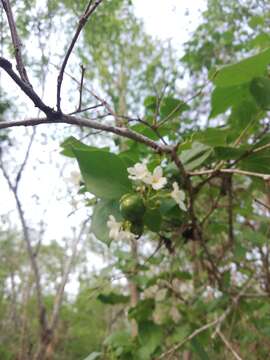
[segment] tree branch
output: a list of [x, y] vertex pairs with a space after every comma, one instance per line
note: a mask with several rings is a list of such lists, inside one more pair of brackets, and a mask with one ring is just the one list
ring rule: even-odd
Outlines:
[[26, 70], [23, 63], [21, 51], [22, 45], [22, 43], [18, 34], [10, 3], [10, 1], [8, 0], [1, 0], [2, 4], [7, 16], [8, 21], [12, 39], [13, 46], [14, 46], [16, 62], [17, 64], [17, 68], [21, 78], [21, 80], [29, 84], [27, 85], [31, 86]]
[[193, 176], [210, 175], [221, 173], [237, 174], [242, 175], [257, 177], [261, 178], [264, 180], [270, 180], [270, 174], [259, 173], [255, 172], [247, 171], [235, 168], [231, 169], [229, 168], [227, 169], [217, 169], [219, 170], [214, 169], [206, 170], [191, 172], [188, 173], [189, 176]]
[[42, 124], [54, 124], [61, 123], [85, 127], [103, 131], [115, 134], [138, 142], [144, 144], [149, 147], [153, 149], [159, 153], [172, 153], [172, 147], [166, 145], [160, 144], [150, 139], [145, 136], [131, 130], [127, 128], [122, 127], [118, 127], [111, 125], [103, 124], [93, 120], [80, 117], [54, 113], [52, 117], [50, 116], [47, 118], [36, 118], [14, 121], [8, 121], [0, 123], [0, 129], [22, 126], [34, 126]]
[[80, 112], [81, 112], [82, 106], [82, 98], [83, 88], [83, 84], [85, 72], [86, 69], [85, 68], [82, 64], [81, 67], [81, 78], [79, 90], [79, 103], [77, 111]]
[[0, 68], [3, 68], [6, 72], [14, 81], [29, 98], [33, 101], [34, 105], [40, 109], [42, 111], [48, 116], [53, 117], [53, 115], [57, 113], [51, 108], [46, 105], [36, 93], [33, 89], [30, 84], [25, 82], [13, 71], [12, 66], [12, 64], [6, 59], [2, 57], [0, 57]]
[[78, 235], [74, 240], [71, 247], [71, 256], [69, 257], [64, 265], [64, 269], [62, 279], [54, 300], [52, 315], [48, 325], [47, 333], [49, 335], [46, 341], [41, 341], [35, 354], [34, 359], [38, 359], [42, 358], [42, 354], [46, 353], [49, 347], [53, 340], [59, 317], [60, 310], [63, 300], [64, 292], [73, 263], [77, 253], [77, 248], [80, 241], [85, 231], [86, 226], [89, 221], [88, 218], [82, 225], [81, 229]]
[[15, 183], [14, 188], [16, 192], [23, 172], [29, 157], [30, 151], [32, 146], [36, 131], [35, 132], [35, 127], [33, 131], [33, 132], [30, 138], [30, 139], [25, 156], [23, 161], [21, 165], [17, 174]]
[[219, 329], [218, 328], [217, 333], [221, 339], [224, 343], [225, 345], [237, 360], [243, 360], [236, 352], [233, 348], [229, 341], [227, 339], [222, 332], [221, 333]]
[[61, 113], [61, 87], [62, 85], [64, 72], [69, 58], [79, 36], [81, 31], [87, 22], [90, 17], [91, 16], [98, 6], [103, 0], [96, 0], [92, 7], [91, 8], [92, 1], [93, 0], [91, 0], [88, 4], [84, 13], [80, 19], [77, 29], [69, 47], [64, 59], [58, 76], [57, 83], [57, 111]]

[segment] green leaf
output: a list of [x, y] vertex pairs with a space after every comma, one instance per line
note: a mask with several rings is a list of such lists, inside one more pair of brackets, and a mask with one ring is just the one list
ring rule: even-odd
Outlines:
[[110, 149], [106, 147], [101, 149], [96, 147], [86, 145], [79, 140], [72, 136], [71, 136], [66, 139], [60, 145], [63, 149], [60, 153], [68, 157], [75, 157], [75, 155], [73, 151], [74, 148], [82, 150], [95, 151], [101, 151], [99, 150], [107, 151]]
[[249, 88], [247, 84], [242, 85], [226, 87], [216, 87], [212, 93], [211, 98], [211, 112], [208, 118], [213, 118], [229, 109], [230, 107], [235, 106], [240, 103], [246, 98], [250, 97]]
[[249, 41], [249, 43], [248, 43], [251, 48], [255, 48], [264, 49], [269, 47], [270, 45], [270, 38], [269, 34], [265, 33], [260, 33], [254, 38]]
[[130, 319], [134, 318], [136, 320], [140, 322], [141, 321], [146, 321], [152, 314], [155, 307], [155, 303], [154, 299], [143, 299], [145, 300], [140, 300], [136, 306], [131, 308], [129, 311], [128, 315]]
[[171, 127], [167, 126], [163, 126], [158, 130], [158, 134], [160, 135], [159, 137], [156, 132], [150, 128], [150, 127], [143, 124], [137, 124], [133, 126], [130, 129], [137, 132], [153, 140], [158, 140], [160, 139], [160, 136], [164, 136], [169, 135], [171, 132]]
[[[234, 107], [233, 106], [232, 112], [229, 118], [229, 123], [233, 129], [237, 129], [239, 130], [243, 129], [247, 126], [249, 122], [255, 120], [259, 110], [254, 99], [251, 96], [250, 100], [245, 100], [241, 103]], [[250, 128], [250, 132], [254, 129]]]
[[97, 151], [79, 150], [74, 148], [73, 151], [77, 159], [87, 190], [99, 198], [106, 199], [118, 199], [123, 195], [131, 191], [132, 187], [130, 180], [128, 179], [128, 175], [126, 167], [123, 161], [115, 154], [103, 151]]
[[139, 341], [141, 345], [142, 345], [138, 351], [138, 355], [137, 355], [139, 359], [144, 360], [150, 359], [150, 357], [160, 345], [162, 343], [163, 333], [162, 328], [154, 323], [150, 321], [144, 321], [139, 323]]
[[158, 103], [158, 98], [155, 96], [149, 96], [145, 98], [144, 102], [144, 106], [149, 110], [154, 113], [156, 110]]
[[186, 169], [189, 171], [193, 170], [203, 164], [206, 159], [211, 155], [213, 151], [212, 148], [206, 145], [202, 144], [198, 142], [194, 142], [191, 149], [190, 150], [186, 150], [181, 153], [180, 158]]
[[162, 99], [160, 107], [160, 113], [161, 119], [168, 118], [168, 120], [174, 118], [178, 116], [183, 112], [189, 109], [189, 106], [184, 102], [180, 100], [170, 97], [166, 97]]
[[160, 118], [161, 120], [166, 118], [166, 119], [170, 120], [178, 116], [183, 112], [189, 109], [189, 107], [184, 101], [171, 97], [163, 97], [160, 102], [158, 97], [154, 96], [150, 96], [145, 99], [144, 104], [148, 113], [149, 114], [154, 115], [159, 112]]
[[267, 49], [257, 54], [235, 64], [225, 66], [217, 71], [216, 75], [213, 81], [216, 86], [225, 87], [233, 86], [242, 84], [251, 81], [255, 77], [263, 75], [265, 71], [267, 66], [270, 62], [270, 49]]
[[205, 130], [197, 133], [193, 136], [193, 139], [203, 144], [214, 147], [214, 146], [218, 146], [227, 145], [227, 139], [229, 132], [230, 134], [230, 129], [214, 128], [209, 128]]
[[184, 340], [190, 333], [190, 326], [187, 324], [183, 325], [181, 325], [176, 327], [174, 331], [170, 337], [170, 342], [174, 343], [178, 343]]
[[105, 345], [109, 345], [115, 348], [123, 346], [123, 347], [127, 347], [130, 345], [131, 339], [130, 334], [129, 332], [124, 330], [123, 331], [119, 330], [121, 331], [116, 331], [111, 335], [105, 339], [104, 343]]
[[191, 344], [193, 348], [196, 352], [201, 360], [209, 360], [209, 358], [206, 352], [203, 347], [200, 343], [196, 338], [194, 338], [191, 340]]
[[99, 358], [101, 358], [99, 357], [103, 354], [100, 352], [94, 352], [92, 353], [83, 360], [95, 360]]
[[97, 297], [98, 300], [105, 304], [115, 305], [116, 304], [125, 304], [129, 302], [130, 297], [120, 294], [118, 294], [114, 292], [111, 292], [107, 294], [99, 294]]
[[242, 170], [246, 170], [252, 172], [256, 172], [261, 173], [270, 174], [270, 151], [268, 150], [264, 150], [266, 151], [262, 151], [250, 155], [246, 158], [239, 162], [239, 166]]
[[215, 147], [214, 149], [215, 155], [218, 160], [236, 160], [238, 159], [245, 154], [247, 150], [245, 149], [229, 147], [223, 147], [219, 146], [221, 147]]
[[270, 107], [270, 79], [265, 77], [256, 77], [251, 81], [250, 86], [250, 91], [257, 103], [262, 109], [266, 109]]
[[256, 15], [252, 17], [251, 18], [248, 23], [248, 24], [252, 29], [256, 28], [259, 25], [264, 25], [265, 21], [265, 17], [263, 16]]
[[109, 245], [111, 241], [109, 237], [109, 230], [107, 226], [107, 222], [110, 215], [113, 215], [117, 221], [121, 221], [122, 219], [119, 208], [119, 200], [101, 200], [95, 205], [91, 223], [91, 231], [93, 232], [97, 239]]
[[150, 230], [154, 232], [158, 232], [160, 229], [162, 218], [159, 210], [157, 209], [147, 209], [144, 215], [143, 221], [144, 223], [148, 228]]

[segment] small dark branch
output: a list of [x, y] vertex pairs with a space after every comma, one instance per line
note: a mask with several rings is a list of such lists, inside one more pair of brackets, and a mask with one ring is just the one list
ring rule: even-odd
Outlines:
[[77, 112], [80, 112], [81, 111], [82, 103], [82, 99], [83, 85], [84, 77], [86, 68], [85, 70], [85, 68], [82, 64], [81, 66], [81, 78], [79, 90], [79, 103], [78, 107]]
[[54, 112], [52, 117], [51, 115], [47, 118], [36, 118], [16, 121], [6, 122], [0, 122], [0, 129], [22, 126], [34, 126], [42, 124], [54, 124], [61, 123], [90, 128], [107, 132], [115, 134], [138, 142], [144, 144], [159, 153], [171, 153], [173, 149], [169, 146], [160, 144], [150, 139], [145, 136], [126, 128], [122, 127], [116, 127], [111, 125], [103, 124], [94, 120], [78, 117], [67, 115], [61, 115]]
[[68, 278], [75, 260], [77, 253], [78, 245], [82, 238], [85, 233], [86, 227], [87, 229], [88, 219], [87, 220], [83, 222], [82, 226], [79, 233], [77, 237], [76, 238], [76, 234], [74, 234], [75, 237], [72, 244], [71, 249], [71, 256], [67, 259], [65, 264], [64, 265], [64, 270], [62, 279], [56, 295], [55, 297], [52, 314], [50, 321], [49, 327], [54, 334], [55, 329], [56, 329], [60, 311], [61, 305], [63, 301], [64, 292], [66, 284], [67, 284]]
[[163, 120], [159, 122], [158, 127], [160, 127], [164, 125], [171, 117], [172, 116], [178, 111], [183, 109], [185, 105], [186, 105], [191, 101], [199, 96], [201, 96], [204, 88], [207, 84], [206, 82], [206, 84], [202, 86], [198, 92], [196, 92], [196, 94], [191, 97], [184, 102], [177, 105]]
[[198, 221], [195, 213], [194, 204], [194, 189], [191, 180], [186, 171], [177, 153], [177, 146], [171, 152], [172, 159], [180, 171], [180, 173], [183, 177], [185, 182], [185, 187], [189, 194], [189, 206], [188, 210], [191, 221], [193, 237], [193, 239], [199, 243], [202, 247], [211, 265], [211, 269], [214, 276], [220, 288], [221, 286], [219, 272], [205, 243], [205, 241], [203, 238], [201, 227]]
[[233, 214], [233, 188], [232, 175], [230, 175], [227, 177], [228, 183], [228, 221], [229, 229], [228, 233], [229, 243], [232, 247], [234, 243], [234, 233]]
[[[88, 88], [84, 86], [84, 91], [86, 91], [97, 100], [100, 102], [101, 106], [102, 106], [107, 110], [109, 115], [113, 116], [116, 121], [120, 118], [122, 117], [120, 116], [114, 112], [114, 111], [105, 99], [103, 99], [96, 93], [91, 89]], [[80, 82], [71, 74], [66, 71], [63, 73], [65, 74], [71, 79], [79, 85], [80, 85]], [[51, 64], [57, 69], [59, 69], [59, 67], [52, 63]]]
[[123, 118], [123, 119], [127, 120], [128, 123], [135, 122], [141, 123], [152, 130], [163, 143], [165, 145], [167, 145], [167, 143], [158, 130], [156, 125], [152, 125], [150, 124], [146, 121], [140, 118], [141, 117], [134, 118], [124, 115], [119, 115], [118, 113], [117, 117], [119, 118]]
[[269, 206], [258, 199], [254, 199], [255, 202], [262, 206], [269, 211], [270, 211], [270, 207]]
[[[77, 114], [91, 110], [98, 108], [103, 106], [103, 104], [96, 104], [98, 105], [94, 105], [83, 109], [77, 110], [71, 113], [69, 113], [69, 115], [73, 115]], [[111, 114], [107, 114], [106, 116], [110, 115]]]
[[184, 181], [184, 185], [189, 194], [189, 206], [188, 210], [189, 214], [192, 224], [193, 233], [193, 237], [195, 241], [201, 241], [201, 233], [200, 229], [194, 210], [194, 192], [191, 180], [186, 171], [177, 153], [177, 147], [175, 147], [171, 153], [172, 160], [173, 160], [175, 164], [178, 168], [180, 172], [180, 175], [183, 177]]
[[216, 281], [220, 290], [223, 288], [221, 280], [221, 275], [219, 270], [216, 264], [216, 262], [213, 258], [212, 255], [208, 249], [206, 244], [205, 241], [202, 241], [201, 244], [208, 261], [209, 261], [210, 266], [208, 269], [209, 273], [211, 273]]
[[[194, 194], [198, 194], [202, 188], [214, 178], [220, 175], [218, 171], [213, 171], [215, 172], [211, 172], [209, 176], [204, 179], [199, 183], [195, 186], [194, 190]], [[196, 174], [196, 176], [203, 176], [203, 174]], [[193, 173], [189, 173], [189, 176], [194, 176]]]
[[79, 22], [77, 29], [69, 47], [65, 56], [58, 76], [57, 83], [57, 111], [61, 113], [61, 87], [62, 85], [64, 72], [68, 61], [71, 54], [80, 34], [83, 28], [92, 14], [103, 0], [96, 0], [92, 7], [91, 4], [92, 6], [92, 0], [90, 0], [86, 8], [84, 13], [80, 19]]
[[160, 250], [164, 243], [163, 238], [161, 237], [158, 244], [156, 248], [151, 255], [146, 258], [143, 264], [144, 265], [148, 263], [158, 252]]
[[23, 63], [21, 50], [22, 46], [22, 43], [18, 34], [10, 3], [10, 1], [8, 0], [1, 0], [2, 4], [7, 16], [8, 21], [12, 39], [13, 46], [14, 46], [16, 62], [17, 64], [17, 69], [20, 75], [22, 81], [26, 83], [31, 87], [30, 81], [29, 81], [26, 70]]
[[32, 88], [29, 84], [25, 82], [14, 72], [12, 68], [12, 64], [6, 59], [2, 57], [0, 57], [0, 67], [3, 68], [6, 72], [14, 81], [29, 98], [33, 101], [34, 105], [42, 111], [48, 116], [52, 117], [55, 113], [56, 114], [54, 110], [46, 105], [45, 105], [41, 99]]
[[212, 204], [212, 205], [210, 209], [203, 219], [201, 221], [200, 226], [202, 227], [208, 219], [217, 208], [220, 200], [221, 200], [221, 194], [219, 194], [219, 195], [216, 199]]
[[14, 187], [14, 188], [17, 193], [18, 185], [19, 183], [23, 172], [29, 157], [31, 147], [33, 143], [34, 138], [36, 131], [34, 127], [31, 137], [30, 138], [30, 139], [25, 156], [23, 161], [17, 174]]

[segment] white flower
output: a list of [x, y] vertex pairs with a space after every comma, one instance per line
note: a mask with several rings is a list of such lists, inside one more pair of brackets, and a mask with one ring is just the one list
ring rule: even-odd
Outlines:
[[154, 169], [153, 174], [149, 174], [144, 180], [145, 183], [151, 185], [154, 190], [159, 190], [163, 188], [166, 184], [167, 183], [167, 179], [164, 177], [163, 176], [163, 172], [161, 167], [159, 166], [158, 166]]
[[149, 171], [146, 166], [147, 160], [143, 160], [143, 162], [141, 163], [137, 163], [132, 167], [127, 168], [128, 173], [131, 174], [127, 177], [132, 180], [139, 180], [144, 181], [144, 179], [150, 175], [151, 175]]
[[177, 182], [174, 182], [173, 185], [173, 190], [170, 194], [171, 196], [183, 211], [187, 211], [187, 209], [184, 203], [185, 197], [185, 193], [181, 190], [180, 190]]
[[122, 230], [122, 224], [121, 222], [117, 222], [114, 216], [110, 214], [109, 219], [107, 222], [107, 226], [109, 229], [109, 238], [113, 240], [125, 241], [129, 241], [135, 239], [136, 237], [136, 235], [127, 230]]
[[110, 214], [109, 219], [107, 222], [107, 226], [109, 229], [109, 238], [113, 240], [117, 240], [121, 231], [121, 223], [116, 221], [115, 217], [112, 214], [111, 216]]
[[131, 232], [127, 230], [121, 230], [119, 233], [118, 239], [123, 241], [127, 241], [134, 240], [136, 237], [136, 235]]

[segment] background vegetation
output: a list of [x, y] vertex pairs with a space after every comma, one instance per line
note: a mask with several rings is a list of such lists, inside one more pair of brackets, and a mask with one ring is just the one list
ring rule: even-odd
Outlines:
[[209, 0], [201, 22], [184, 47], [184, 55], [180, 60], [176, 50], [170, 44], [155, 40], [145, 33], [142, 22], [135, 17], [132, 0], [94, 1], [16, 1], [1, 0], [0, 117], [1, 216], [0, 231], [0, 358], [21, 360], [170, 359], [268, 359], [270, 348], [270, 271], [269, 222], [270, 200], [270, 139], [269, 134], [270, 82], [269, 78], [270, 46], [269, 24], [270, 6], [266, 1]]

